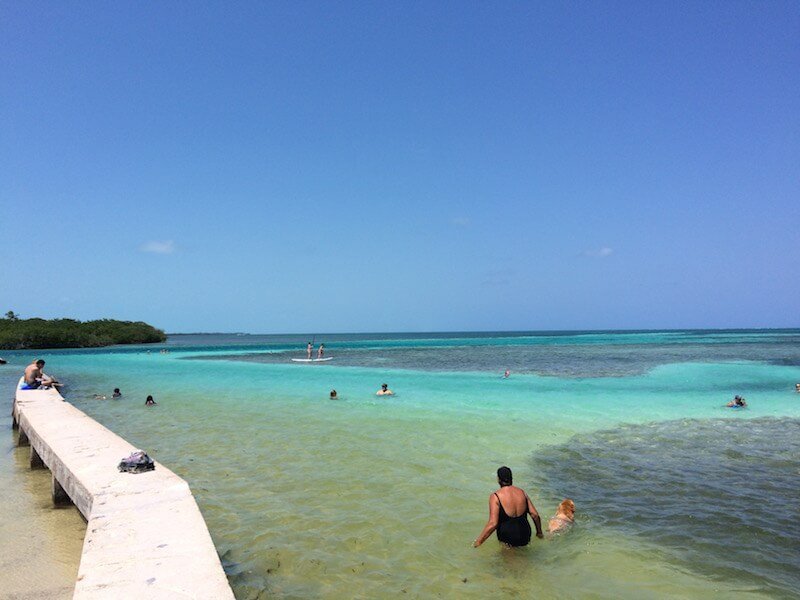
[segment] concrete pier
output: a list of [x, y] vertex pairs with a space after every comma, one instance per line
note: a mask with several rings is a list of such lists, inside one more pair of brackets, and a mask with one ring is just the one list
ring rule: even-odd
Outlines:
[[40, 469], [45, 468], [44, 462], [39, 455], [35, 448], [31, 447], [30, 452], [30, 469]]
[[116, 465], [136, 448], [67, 402], [54, 390], [17, 390], [12, 417], [19, 428], [19, 445], [31, 445], [31, 468], [48, 467], [52, 474], [54, 504], [73, 503], [88, 522], [74, 595], [74, 600], [92, 600], [126, 598], [149, 599], [233, 599], [233, 595], [203, 518], [187, 482], [158, 462], [154, 471], [139, 474], [119, 473]]

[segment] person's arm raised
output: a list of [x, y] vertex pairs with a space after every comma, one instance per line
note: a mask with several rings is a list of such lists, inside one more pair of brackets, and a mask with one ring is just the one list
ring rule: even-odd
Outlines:
[[494, 493], [489, 496], [489, 518], [483, 530], [473, 543], [473, 547], [477, 548], [494, 532], [498, 524], [499, 518], [499, 501]]

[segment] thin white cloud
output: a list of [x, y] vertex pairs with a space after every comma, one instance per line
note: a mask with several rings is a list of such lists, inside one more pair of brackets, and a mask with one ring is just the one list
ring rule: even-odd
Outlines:
[[451, 219], [451, 224], [458, 227], [468, 227], [471, 223], [471, 219], [468, 217], [458, 216], [460, 217], [455, 217]]
[[166, 241], [148, 241], [139, 248], [143, 252], [162, 254], [170, 254], [174, 252], [175, 248], [174, 242], [171, 240]]
[[613, 249], [609, 247], [604, 246], [599, 248], [586, 250], [580, 254], [585, 257], [596, 258], [605, 258], [613, 254]]

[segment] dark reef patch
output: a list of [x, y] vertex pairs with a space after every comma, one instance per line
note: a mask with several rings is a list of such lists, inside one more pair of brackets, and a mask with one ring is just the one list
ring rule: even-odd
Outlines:
[[533, 456], [532, 465], [541, 486], [560, 496], [574, 497], [581, 513], [589, 516], [587, 526], [617, 529], [656, 544], [669, 560], [712, 579], [739, 580], [745, 588], [796, 598], [800, 585], [800, 420], [764, 418], [747, 420], [683, 420], [622, 427], [575, 436], [566, 444], [542, 449]]

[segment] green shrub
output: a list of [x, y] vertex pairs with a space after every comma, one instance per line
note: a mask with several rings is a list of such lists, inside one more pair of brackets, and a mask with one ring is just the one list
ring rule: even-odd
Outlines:
[[163, 331], [143, 322], [121, 321], [106, 319], [82, 322], [74, 319], [59, 319], [47, 320], [36, 318], [29, 319], [8, 318], [0, 320], [0, 349], [74, 348], [97, 347], [119, 344], [140, 344], [164, 342], [167, 338]]

